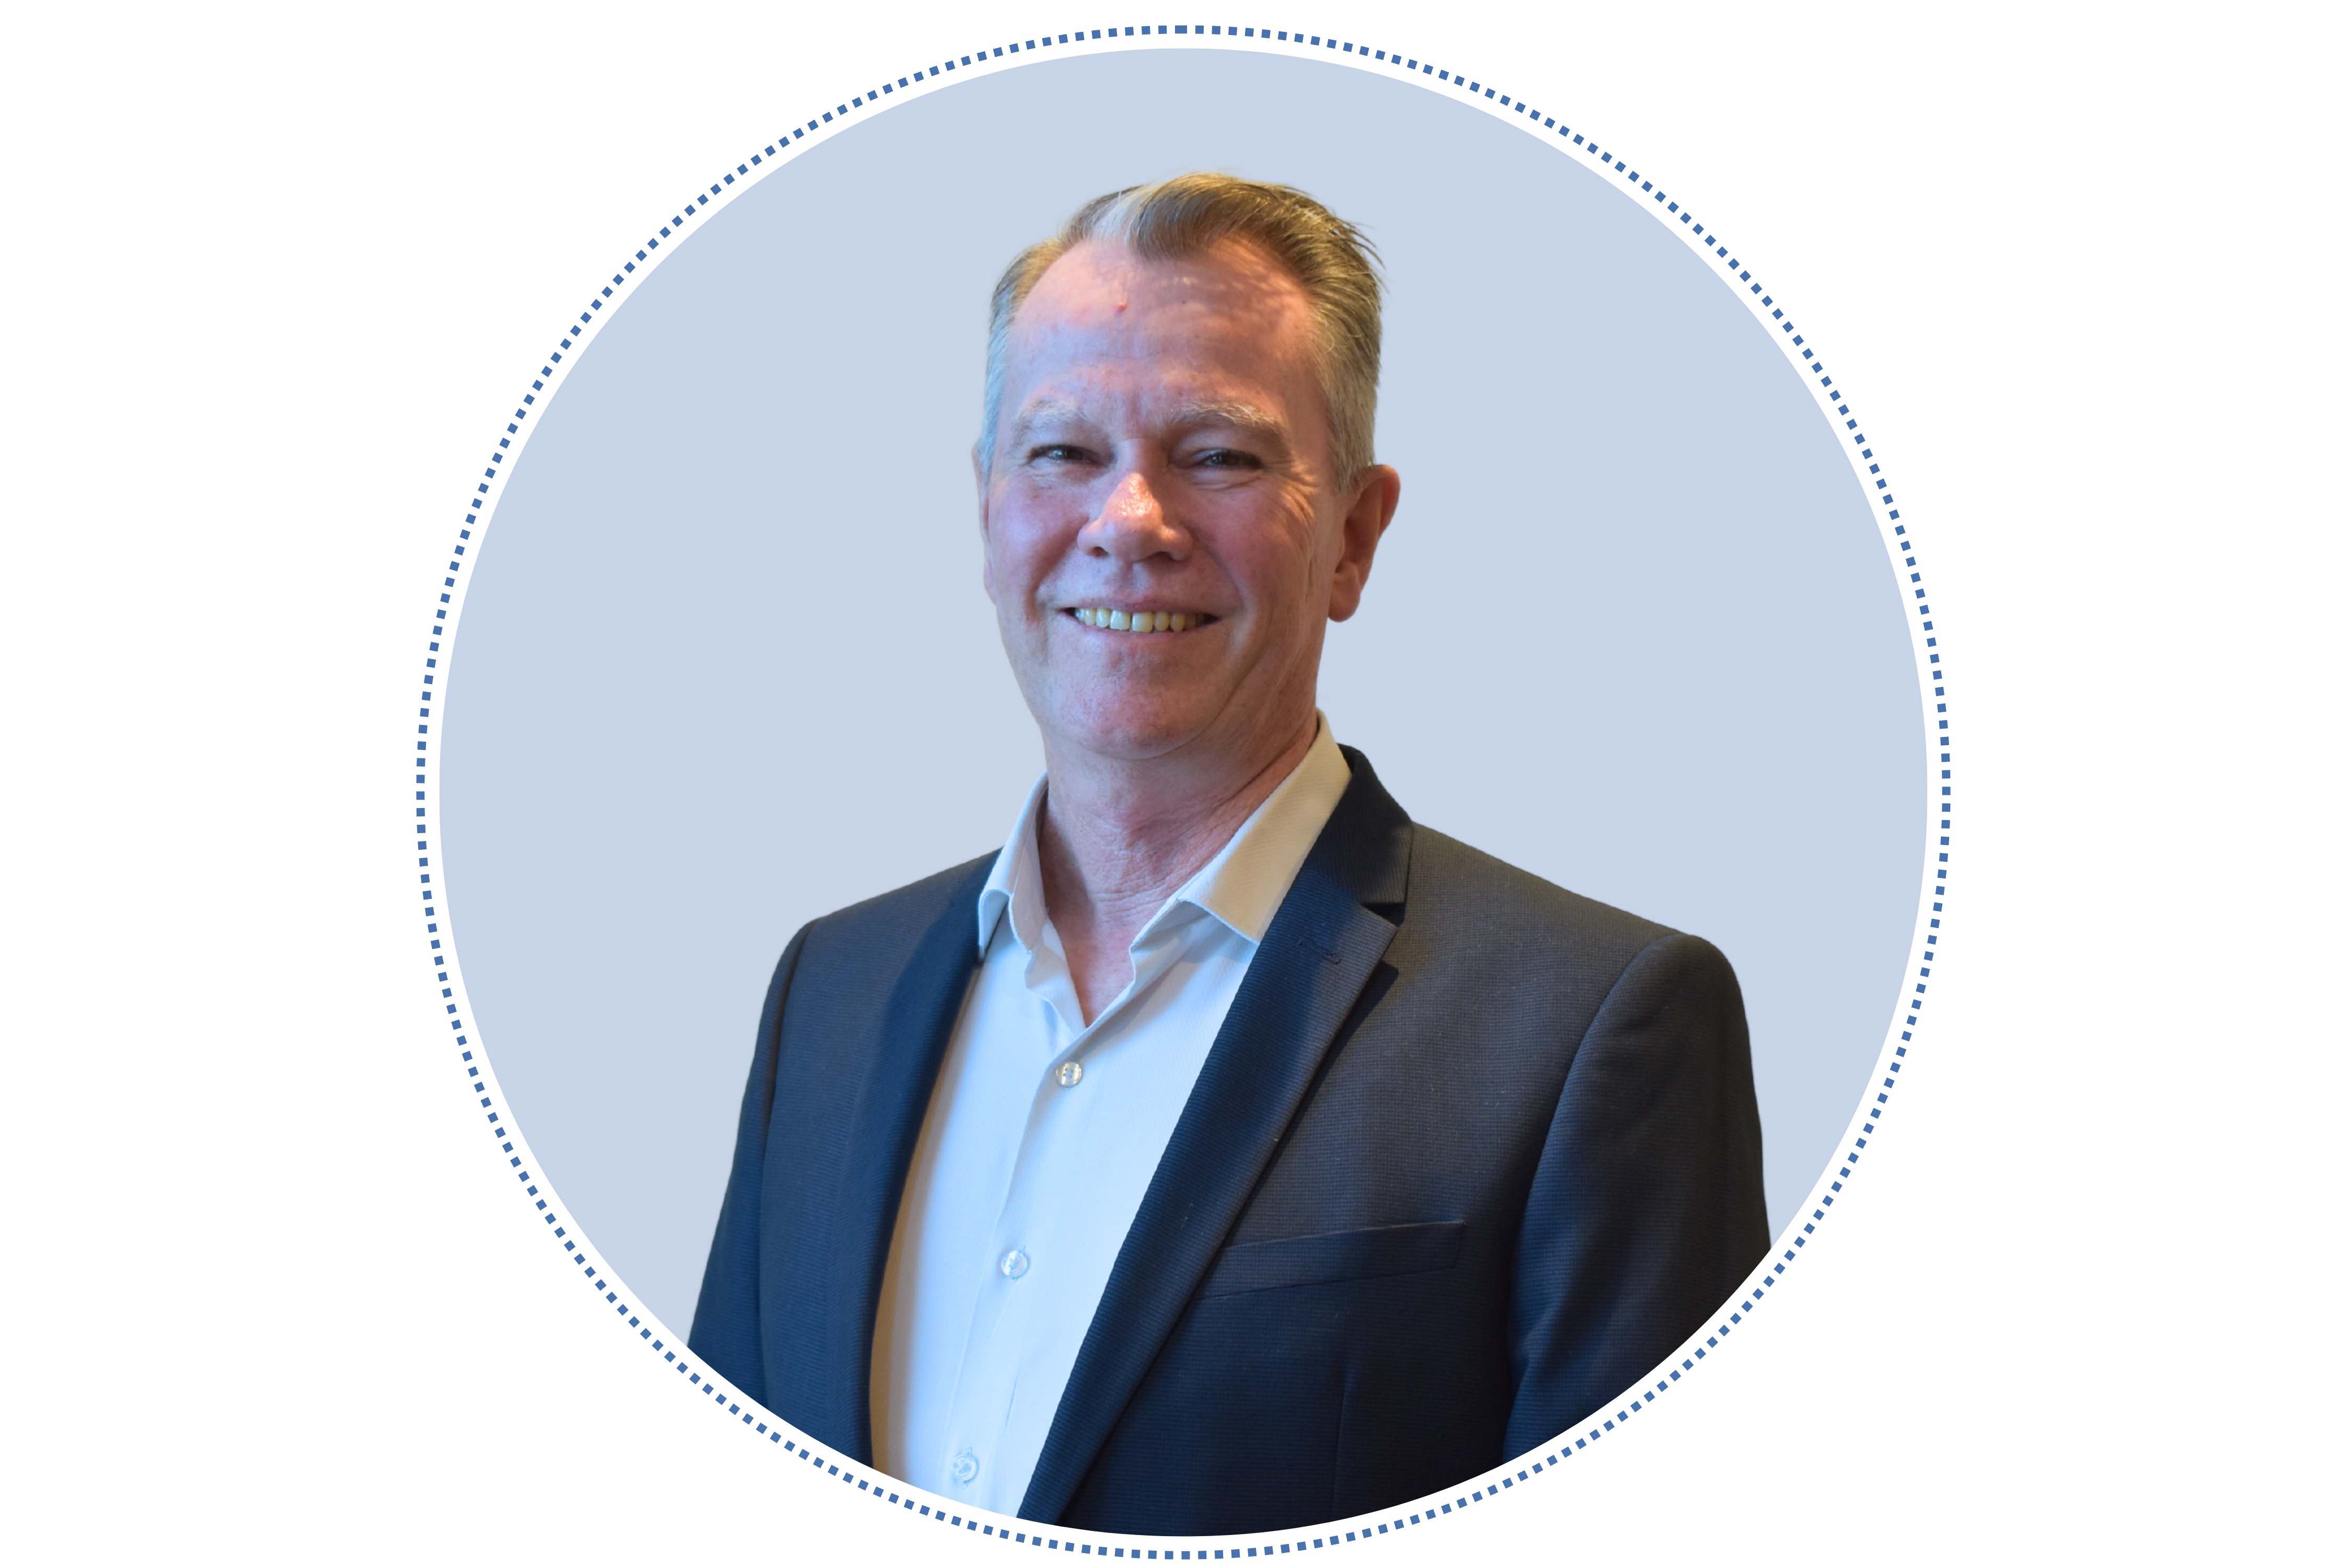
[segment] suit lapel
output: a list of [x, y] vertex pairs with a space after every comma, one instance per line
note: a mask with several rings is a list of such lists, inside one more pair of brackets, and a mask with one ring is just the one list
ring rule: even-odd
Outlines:
[[950, 896], [944, 910], [919, 940], [913, 955], [883, 1001], [860, 1054], [867, 1075], [857, 1097], [833, 1220], [825, 1334], [837, 1354], [828, 1362], [845, 1374], [827, 1394], [840, 1402], [833, 1407], [833, 1441], [862, 1463], [871, 1463], [870, 1378], [873, 1337], [881, 1285], [899, 1204], [935, 1081], [977, 961], [974, 930], [976, 901], [993, 862], [986, 857]]
[[1409, 822], [1378, 784], [1360, 753], [1347, 751], [1355, 777], [1265, 933], [1135, 1216], [1073, 1368], [1019, 1512], [1027, 1519], [1053, 1521], [1067, 1505], [1229, 1234], [1289, 1125], [1329, 1047], [1395, 934], [1396, 927], [1368, 908], [1401, 905], [1409, 849]]

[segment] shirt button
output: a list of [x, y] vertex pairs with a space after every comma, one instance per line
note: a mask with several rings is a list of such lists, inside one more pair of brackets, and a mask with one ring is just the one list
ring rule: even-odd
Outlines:
[[1056, 1075], [1059, 1085], [1066, 1089], [1076, 1086], [1082, 1079], [1084, 1069], [1082, 1064], [1073, 1060], [1061, 1064]]
[[950, 1470], [952, 1480], [958, 1485], [967, 1485], [974, 1480], [979, 1471], [979, 1462], [972, 1451], [967, 1449], [955, 1455], [951, 1464]]
[[1002, 1259], [999, 1266], [1003, 1274], [1008, 1278], [1016, 1280], [1024, 1275], [1030, 1265], [1030, 1259], [1024, 1250], [1015, 1247], [1005, 1253]]

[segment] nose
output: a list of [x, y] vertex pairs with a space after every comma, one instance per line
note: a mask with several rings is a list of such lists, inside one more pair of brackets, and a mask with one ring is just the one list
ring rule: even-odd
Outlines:
[[1188, 535], [1172, 519], [1157, 488], [1139, 466], [1128, 466], [1116, 476], [1098, 510], [1081, 533], [1081, 544], [1087, 552], [1134, 564], [1159, 555], [1181, 561], [1188, 553]]

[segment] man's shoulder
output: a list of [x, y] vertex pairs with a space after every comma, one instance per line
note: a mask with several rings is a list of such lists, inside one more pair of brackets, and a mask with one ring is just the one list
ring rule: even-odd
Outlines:
[[1609, 953], [1627, 958], [1659, 940], [1682, 936], [1675, 929], [1564, 888], [1422, 824], [1414, 823], [1407, 918], [1425, 929], [1457, 930], [1480, 941], [1568, 948], [1590, 954]]
[[1565, 888], [1434, 830], [1415, 824], [1407, 901], [1390, 960], [1414, 980], [1417, 992], [1449, 1019], [1480, 1018], [1497, 1029], [1506, 1021], [1533, 1017], [1575, 1020], [1565, 1037], [1579, 1040], [1597, 1010], [1616, 996], [1633, 1010], [1716, 996], [1734, 1010], [1738, 983], [1727, 956], [1707, 940]]
[[809, 932], [851, 939], [878, 937], [897, 929], [924, 930], [959, 903], [966, 919], [975, 920], [976, 898], [998, 852], [991, 852], [817, 918], [810, 923]]

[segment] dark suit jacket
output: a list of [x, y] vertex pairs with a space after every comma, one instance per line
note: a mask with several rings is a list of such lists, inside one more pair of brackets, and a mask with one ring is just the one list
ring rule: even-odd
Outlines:
[[[1032, 1520], [1118, 1532], [1222, 1533], [1294, 1527], [1404, 1503], [1545, 1443], [1637, 1382], [1721, 1305], [1767, 1249], [1757, 1115], [1740, 992], [1727, 961], [1709, 944], [1569, 893], [1411, 822], [1351, 750], [1352, 780], [1255, 954], [1131, 1226], [1076, 1359], [1020, 1511]], [[934, 1080], [975, 965], [974, 908], [990, 857], [810, 923], [783, 954], [763, 1012], [731, 1176], [689, 1343], [709, 1366], [810, 1437], [870, 1463], [869, 1369], [878, 1298], [897, 1207]]]

